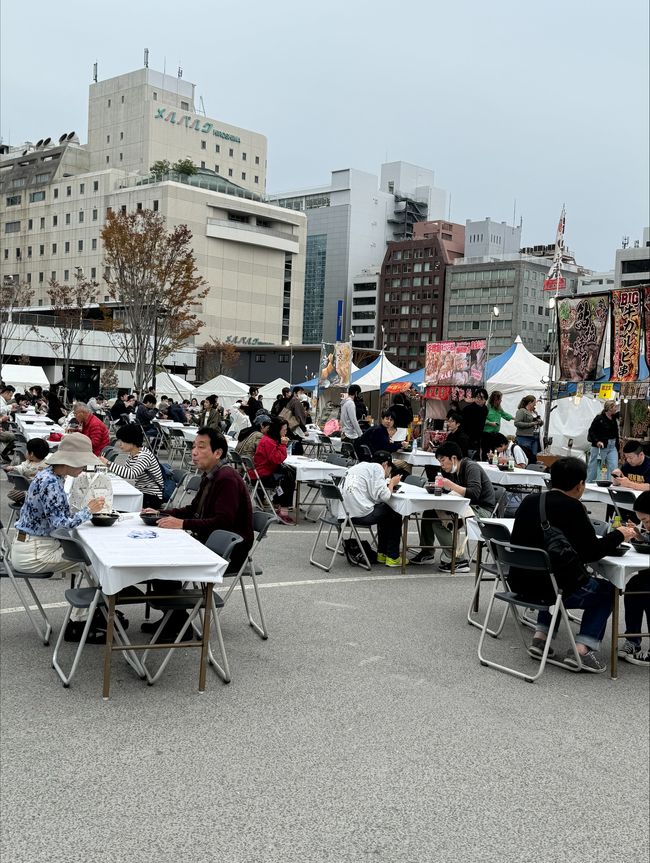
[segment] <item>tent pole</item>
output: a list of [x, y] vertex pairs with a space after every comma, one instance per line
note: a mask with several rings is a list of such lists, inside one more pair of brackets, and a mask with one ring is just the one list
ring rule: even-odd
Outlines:
[[543, 432], [543, 448], [545, 449], [550, 445], [551, 441], [549, 434], [550, 430], [550, 421], [552, 408], [553, 386], [554, 385], [558, 346], [557, 341], [557, 292], [555, 297], [548, 301], [551, 308], [551, 335], [549, 345], [549, 366], [546, 403], [545, 406]]

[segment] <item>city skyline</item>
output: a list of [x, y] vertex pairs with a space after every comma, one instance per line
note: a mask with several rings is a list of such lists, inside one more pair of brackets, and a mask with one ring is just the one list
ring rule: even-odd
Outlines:
[[100, 80], [142, 67], [144, 47], [150, 50], [150, 67], [175, 74], [180, 64], [184, 78], [195, 82], [207, 114], [267, 135], [269, 143], [267, 193], [327, 184], [331, 170], [350, 167], [376, 174], [382, 161], [400, 160], [432, 168], [436, 184], [450, 192], [450, 220], [462, 223], [468, 218], [523, 223], [523, 245], [552, 242], [562, 203], [567, 206], [567, 242], [578, 262], [595, 270], [613, 270], [615, 251], [624, 236], [638, 241], [648, 220], [648, 58], [647, 5], [635, 0], [624, 7], [582, 0], [566, 7], [554, 0], [532, 10], [506, 0], [491, 8], [465, 0], [446, 10], [415, 1], [400, 20], [387, 2], [347, 4], [333, 0], [324, 15], [293, 0], [270, 6], [254, 0], [244, 9], [205, 10], [194, 0], [182, 7], [192, 39], [182, 40], [151, 1], [128, 7], [121, 0], [87, 20], [86, 5], [70, 0], [64, 27], [59, 8], [39, 3], [39, 29], [30, 34], [30, 59], [25, 63], [21, 10], [2, 5], [2, 139], [13, 145], [75, 129], [85, 142], [87, 90], [96, 60]]

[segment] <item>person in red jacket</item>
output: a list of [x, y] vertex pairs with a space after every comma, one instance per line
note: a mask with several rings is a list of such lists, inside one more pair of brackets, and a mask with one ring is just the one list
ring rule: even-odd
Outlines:
[[92, 451], [95, 456], [100, 456], [104, 448], [109, 445], [109, 434], [107, 426], [91, 411], [87, 404], [80, 402], [76, 402], [73, 408], [73, 413], [80, 426], [78, 431], [85, 435], [90, 439], [92, 447]]
[[287, 444], [289, 443], [287, 422], [279, 417], [274, 417], [271, 422], [266, 432], [260, 440], [257, 446], [254, 457], [254, 466], [265, 487], [275, 489], [273, 503], [277, 514], [285, 523], [294, 524], [288, 513], [288, 507], [292, 505], [295, 486], [295, 474], [283, 464], [287, 457]]

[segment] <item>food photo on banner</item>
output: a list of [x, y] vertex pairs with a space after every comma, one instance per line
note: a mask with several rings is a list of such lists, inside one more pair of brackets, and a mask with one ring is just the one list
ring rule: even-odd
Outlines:
[[611, 292], [611, 349], [610, 380], [614, 382], [632, 382], [639, 379], [642, 331], [642, 314], [641, 293], [640, 288], [635, 288], [615, 290]]
[[331, 387], [347, 388], [350, 384], [352, 353], [352, 346], [350, 342], [338, 342], [334, 343], [324, 343], [322, 347], [319, 378], [319, 388], [324, 389]]
[[486, 340], [481, 340], [455, 342], [451, 341], [444, 342], [427, 343], [426, 350], [425, 373], [425, 381], [428, 386], [457, 386], [478, 385], [482, 382], [485, 368], [486, 356]]
[[560, 375], [561, 380], [574, 382], [594, 380], [598, 377], [600, 356], [603, 348], [609, 313], [609, 296], [597, 295], [588, 295], [580, 297], [563, 298], [558, 300], [557, 305]]
[[646, 285], [639, 289], [643, 291], [644, 326], [645, 350], [646, 365], [650, 370], [650, 285]]

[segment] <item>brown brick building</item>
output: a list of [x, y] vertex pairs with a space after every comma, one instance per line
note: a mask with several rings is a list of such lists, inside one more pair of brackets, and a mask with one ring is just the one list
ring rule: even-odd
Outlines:
[[463, 254], [465, 227], [442, 221], [416, 224], [414, 234], [422, 238], [389, 242], [382, 266], [378, 294], [378, 333], [382, 324], [385, 330], [385, 343], [389, 352], [395, 354], [400, 365], [412, 371], [423, 366], [426, 342], [442, 340], [445, 274], [447, 265]]

